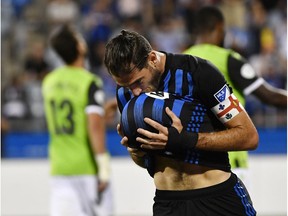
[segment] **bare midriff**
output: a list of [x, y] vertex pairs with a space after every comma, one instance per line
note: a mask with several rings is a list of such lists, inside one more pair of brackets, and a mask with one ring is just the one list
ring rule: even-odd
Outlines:
[[154, 181], [155, 185], [158, 190], [189, 190], [202, 188], [212, 186], [221, 183], [225, 181], [230, 177], [231, 173], [221, 170], [213, 168], [191, 164], [179, 161], [173, 160], [172, 159], [159, 156], [155, 158], [155, 168]]

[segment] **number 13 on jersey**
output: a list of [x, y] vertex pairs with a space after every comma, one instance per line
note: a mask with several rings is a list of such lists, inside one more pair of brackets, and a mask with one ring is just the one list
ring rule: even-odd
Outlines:
[[59, 135], [62, 134], [73, 134], [74, 132], [75, 126], [73, 118], [74, 110], [71, 101], [70, 101], [66, 99], [63, 100], [59, 102], [60, 101], [51, 100], [50, 103], [52, 114], [53, 127], [55, 131], [55, 133]]

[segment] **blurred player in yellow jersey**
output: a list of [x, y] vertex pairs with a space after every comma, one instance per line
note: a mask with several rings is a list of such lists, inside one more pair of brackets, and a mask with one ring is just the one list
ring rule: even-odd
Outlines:
[[[259, 77], [250, 64], [239, 54], [231, 50], [222, 48], [225, 35], [225, 20], [220, 10], [212, 6], [207, 6], [202, 8], [197, 12], [196, 17], [195, 27], [197, 35], [195, 45], [184, 51], [185, 54], [189, 54], [206, 59], [213, 63], [220, 71], [233, 89], [233, 92], [242, 104], [245, 105], [245, 96], [252, 94], [262, 101], [262, 102], [282, 108], [287, 108], [287, 92], [284, 90], [275, 88], [268, 84], [263, 78]], [[239, 152], [229, 152], [229, 159], [233, 170], [243, 181], [249, 188], [248, 161], [248, 153], [244, 150]]]
[[51, 168], [52, 181], [51, 194], [51, 216], [90, 216], [99, 215], [103, 216], [112, 214], [112, 201], [110, 183], [110, 157], [106, 148], [104, 110], [103, 106], [104, 98], [104, 94], [102, 88], [102, 80], [91, 73], [84, 68], [84, 63], [87, 52], [86, 44], [81, 36], [71, 26], [65, 25], [54, 32], [51, 36], [50, 42], [52, 47], [65, 63], [65, 65], [57, 68], [46, 76], [43, 82], [43, 93], [47, 123], [50, 136], [49, 153]]

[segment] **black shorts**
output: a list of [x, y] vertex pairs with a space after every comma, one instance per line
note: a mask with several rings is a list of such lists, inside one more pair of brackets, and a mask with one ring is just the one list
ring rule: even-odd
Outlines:
[[194, 190], [176, 191], [157, 190], [154, 199], [153, 212], [153, 216], [255, 216], [256, 212], [253, 206], [249, 195], [244, 185], [240, 179], [238, 179], [236, 175], [232, 173], [230, 178], [224, 182], [213, 186]]

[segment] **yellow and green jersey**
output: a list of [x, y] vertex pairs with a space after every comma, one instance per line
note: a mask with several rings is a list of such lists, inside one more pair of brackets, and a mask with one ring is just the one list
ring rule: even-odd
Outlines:
[[[183, 53], [199, 57], [207, 60], [214, 64], [224, 76], [228, 84], [233, 88], [233, 92], [243, 106], [245, 106], [245, 95], [248, 95], [258, 88], [262, 84], [264, 80], [261, 78], [259, 78], [253, 69], [241, 55], [231, 50], [225, 49], [224, 48], [209, 44], [200, 44], [193, 46], [183, 52]], [[229, 157], [230, 163], [232, 168], [240, 167], [245, 169], [248, 165], [248, 153], [245, 151], [238, 152], [229, 152]]]
[[102, 104], [101, 105], [103, 98], [99, 97], [99, 95], [103, 95], [101, 79], [84, 69], [70, 66], [64, 66], [53, 71], [47, 75], [43, 81], [42, 91], [44, 100], [45, 112], [50, 137], [49, 146], [49, 155], [51, 166], [51, 175], [74, 175], [97, 174], [97, 167], [94, 160], [94, 156], [91, 148], [89, 142], [87, 127], [87, 109], [93, 107], [102, 112], [103, 111]]

